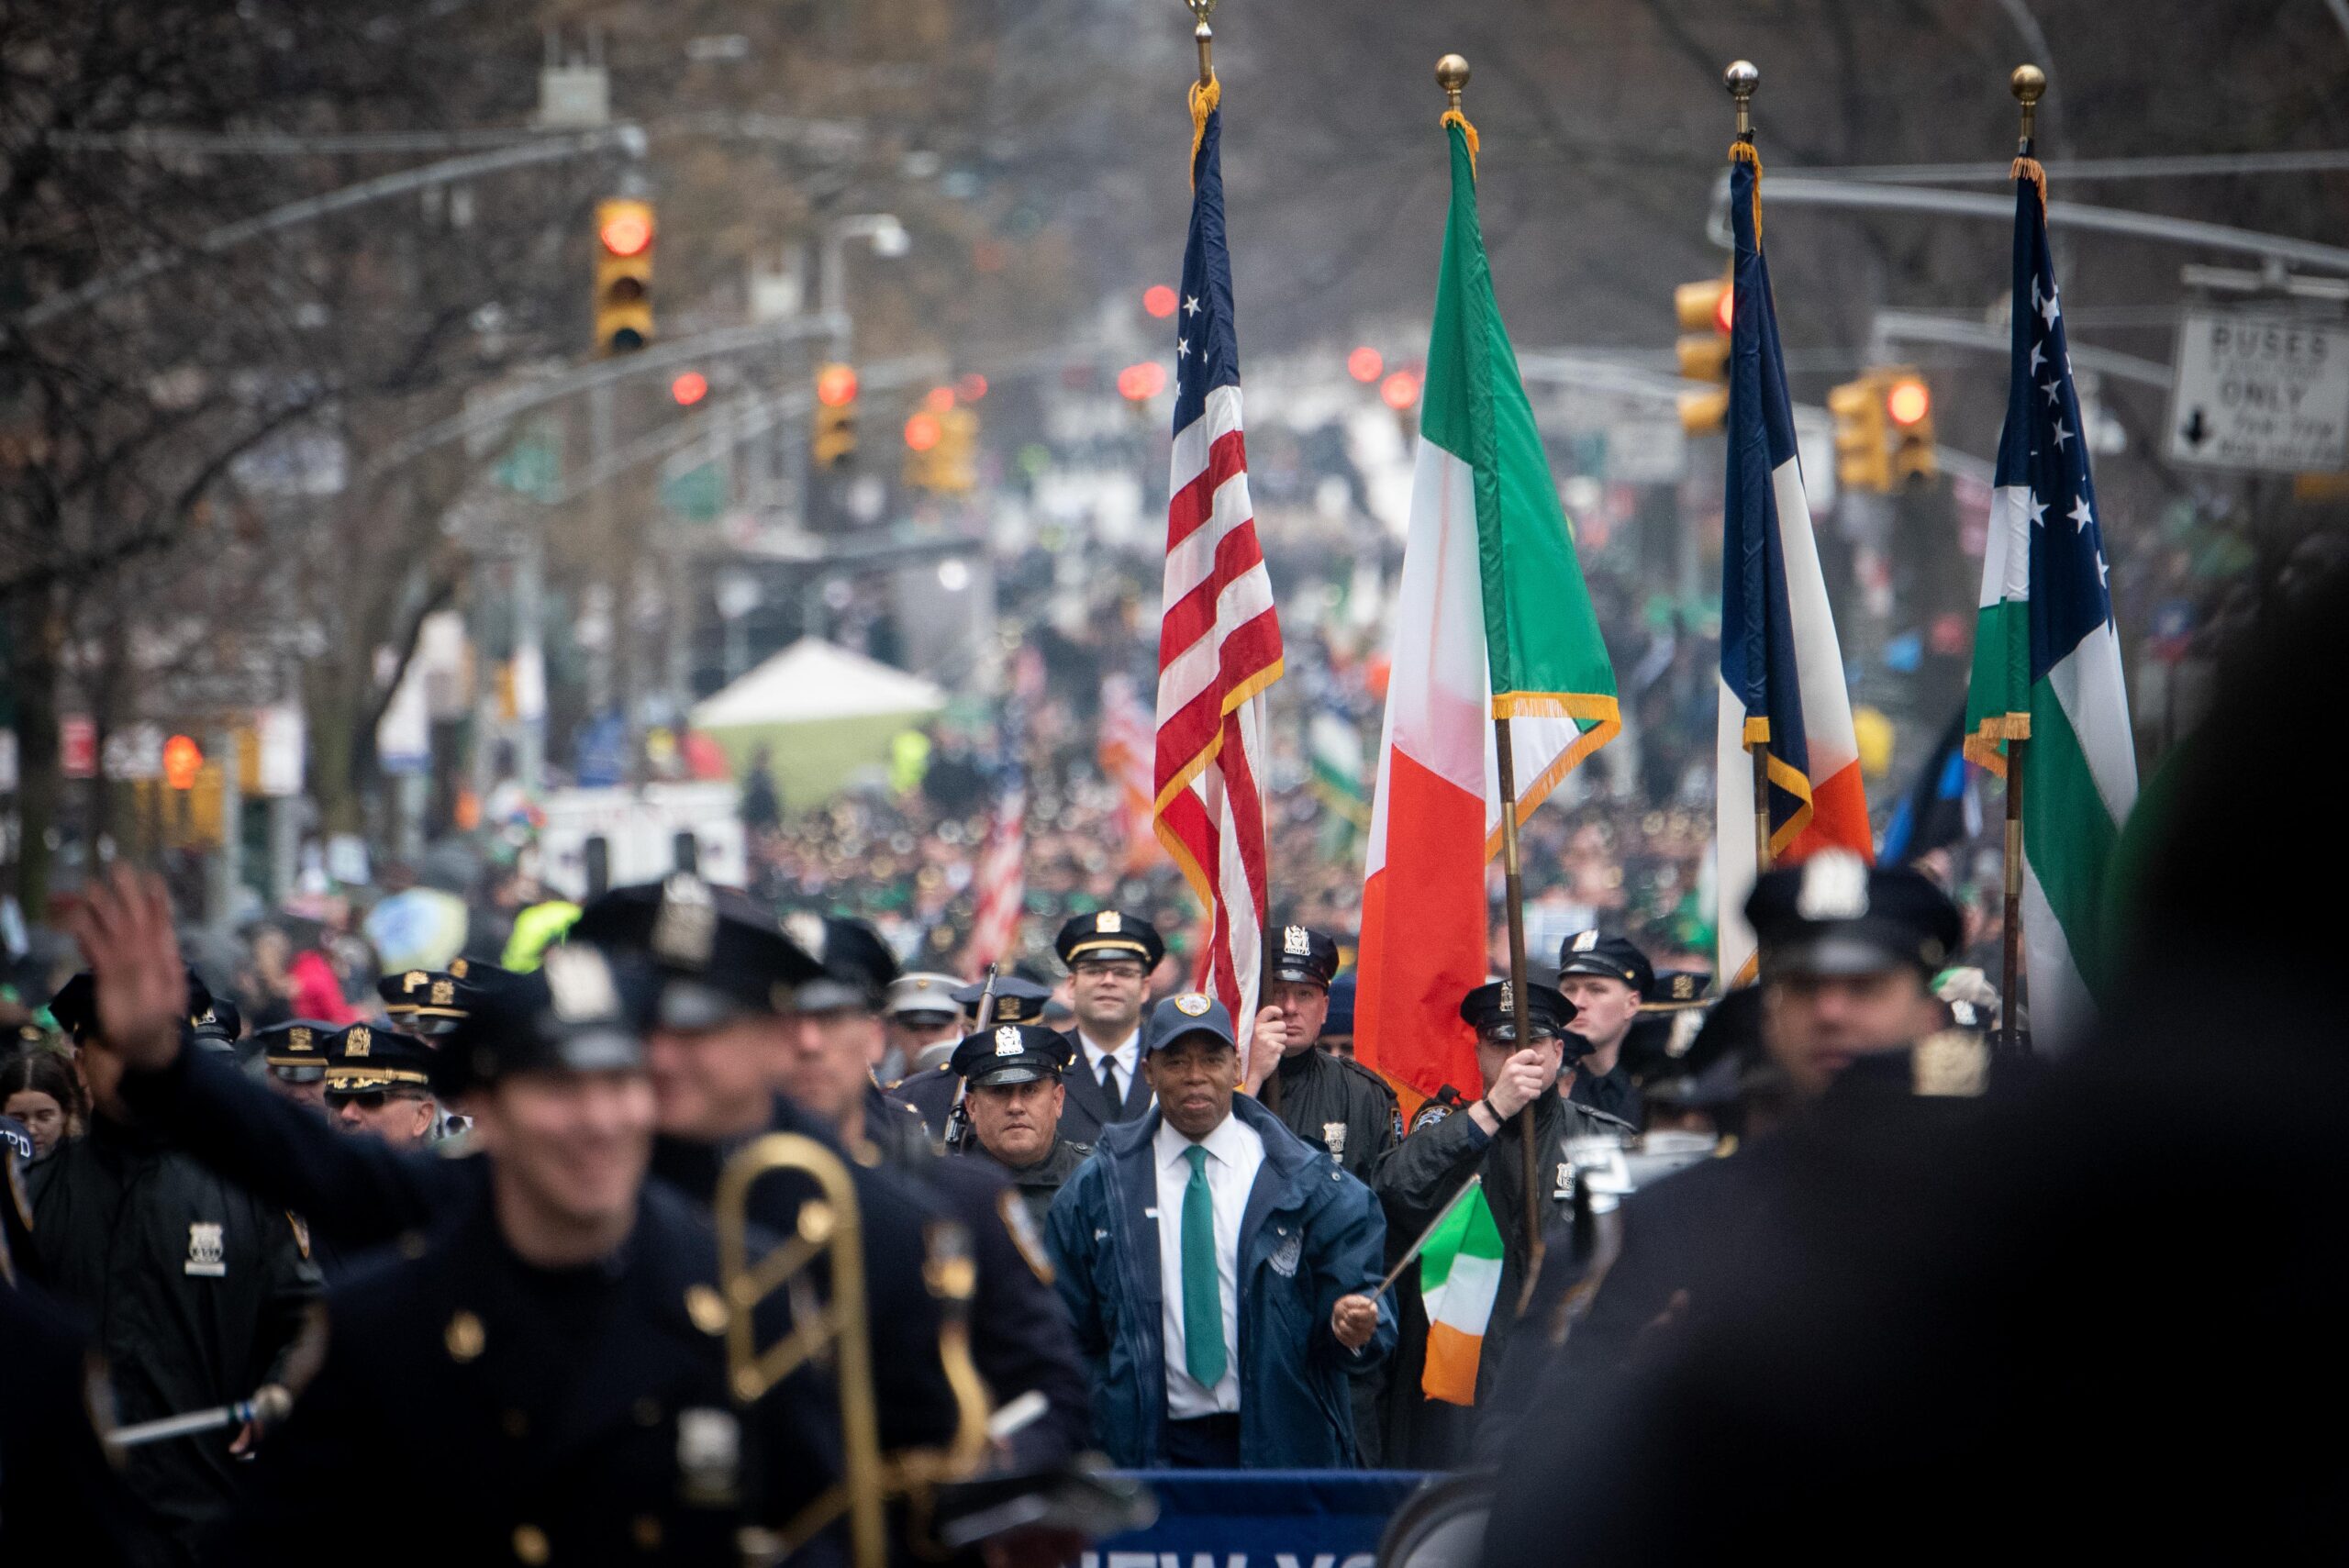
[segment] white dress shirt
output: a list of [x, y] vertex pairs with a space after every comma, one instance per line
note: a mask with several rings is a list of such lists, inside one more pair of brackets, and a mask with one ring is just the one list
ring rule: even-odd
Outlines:
[[1242, 1217], [1264, 1155], [1263, 1137], [1234, 1115], [1228, 1115], [1200, 1143], [1208, 1152], [1204, 1171], [1212, 1206], [1216, 1259], [1227, 1362], [1225, 1374], [1212, 1388], [1200, 1385], [1186, 1371], [1184, 1316], [1182, 1229], [1184, 1199], [1192, 1175], [1186, 1152], [1193, 1141], [1163, 1119], [1152, 1142], [1157, 1192], [1157, 1224], [1162, 1277], [1162, 1322], [1169, 1417], [1177, 1420], [1240, 1410], [1238, 1323], [1238, 1251]]
[[1096, 1084], [1099, 1083], [1101, 1061], [1105, 1058], [1114, 1059], [1118, 1066], [1119, 1100], [1110, 1107], [1113, 1114], [1129, 1095], [1138, 1073], [1140, 1028], [1138, 1026], [1118, 1047], [1106, 1050], [1097, 1045], [1080, 1030], [1076, 1037], [1085, 1057], [1089, 1075]]

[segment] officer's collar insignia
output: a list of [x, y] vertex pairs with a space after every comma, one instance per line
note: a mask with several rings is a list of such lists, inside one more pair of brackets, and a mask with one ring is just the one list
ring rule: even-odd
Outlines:
[[1019, 1055], [1024, 1047], [1019, 1029], [1013, 1025], [1003, 1025], [995, 1031], [995, 1053], [999, 1056]]
[[1204, 995], [1195, 993], [1184, 995], [1174, 999], [1174, 1004], [1177, 1011], [1187, 1017], [1197, 1018], [1206, 1015], [1211, 1005], [1210, 999]]
[[1966, 1097], [1979, 1096], [1987, 1087], [1988, 1070], [1988, 1047], [1983, 1037], [1968, 1030], [1954, 1029], [1935, 1033], [1917, 1042], [1911, 1049], [1912, 1093], [1918, 1096]]
[[997, 1195], [997, 1209], [1007, 1231], [1021, 1257], [1040, 1282], [1048, 1288], [1053, 1285], [1055, 1275], [1043, 1242], [1030, 1213], [1015, 1188], [1007, 1187]]
[[569, 1023], [612, 1018], [619, 1011], [618, 997], [610, 972], [603, 958], [591, 948], [563, 945], [549, 949], [541, 962], [555, 1017]]
[[1577, 952], [1589, 952], [1595, 950], [1599, 939], [1599, 932], [1594, 929], [1578, 933], [1573, 940], [1572, 951]]
[[1309, 932], [1302, 926], [1291, 925], [1286, 928], [1284, 934], [1284, 951], [1286, 955], [1310, 956]]
[[1095, 927], [1096, 934], [1113, 934], [1121, 933], [1121, 917], [1119, 911], [1104, 910], [1097, 914]]
[[372, 1047], [372, 1032], [366, 1025], [356, 1025], [349, 1030], [344, 1041], [344, 1054], [348, 1056], [365, 1056], [370, 1054]]
[[679, 872], [664, 881], [650, 941], [655, 958], [679, 967], [696, 970], [706, 968], [712, 957], [718, 916], [708, 887], [696, 875]]
[[1796, 911], [1805, 920], [1814, 922], [1857, 919], [1869, 914], [1868, 867], [1854, 853], [1838, 848], [1820, 851], [1804, 862]]

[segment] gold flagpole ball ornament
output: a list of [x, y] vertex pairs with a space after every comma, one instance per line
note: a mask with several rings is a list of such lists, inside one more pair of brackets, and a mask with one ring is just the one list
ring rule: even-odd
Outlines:
[[1446, 53], [1440, 58], [1435, 68], [1435, 80], [1447, 95], [1447, 108], [1453, 112], [1460, 112], [1462, 93], [1470, 79], [1471, 72], [1469, 64], [1464, 57], [1456, 53]]
[[2028, 154], [2035, 133], [2035, 109], [2046, 91], [2047, 80], [2043, 69], [2032, 63], [2024, 63], [2015, 68], [2009, 77], [2009, 90], [2021, 106], [2021, 123], [2019, 152]]

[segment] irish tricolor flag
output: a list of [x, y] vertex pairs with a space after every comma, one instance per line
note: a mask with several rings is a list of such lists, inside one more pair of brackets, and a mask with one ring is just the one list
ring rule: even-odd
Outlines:
[[1421, 1389], [1428, 1397], [1457, 1405], [1473, 1405], [1484, 1333], [1497, 1295], [1503, 1259], [1502, 1240], [1480, 1184], [1453, 1204], [1431, 1235], [1420, 1254], [1420, 1278], [1430, 1329]]
[[1357, 1052], [1413, 1104], [1448, 1083], [1472, 1097], [1480, 1091], [1472, 1033], [1456, 1015], [1463, 995], [1487, 978], [1486, 860], [1498, 850], [1499, 807], [1493, 719], [1510, 722], [1520, 821], [1556, 783], [1620, 728], [1614, 679], [1493, 290], [1476, 213], [1473, 133], [1457, 116], [1447, 116], [1453, 186], [1423, 395], [1419, 450], [1367, 855], [1357, 1003]]
[[2032, 1032], [2042, 1043], [2059, 1044], [2087, 1021], [2090, 978], [2103, 945], [2104, 887], [2121, 825], [2138, 794], [2133, 745], [2095, 495], [2046, 233], [2041, 172], [2027, 160], [2019, 166], [2014, 250], [2009, 400], [1998, 450], [1968, 703], [1966, 755], [2003, 776], [2009, 742], [2027, 741], [2023, 750], [2024, 942]]

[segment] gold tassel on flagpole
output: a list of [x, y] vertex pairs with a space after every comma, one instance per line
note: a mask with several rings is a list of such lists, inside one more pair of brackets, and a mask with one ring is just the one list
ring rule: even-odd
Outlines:
[[1213, 34], [1209, 20], [1219, 0], [1185, 0], [1196, 18], [1194, 36], [1197, 50], [1198, 74], [1187, 95], [1194, 129], [1190, 159], [1191, 181], [1196, 188], [1197, 166], [1208, 119], [1219, 106], [1220, 87], [1214, 72], [1212, 59]]

